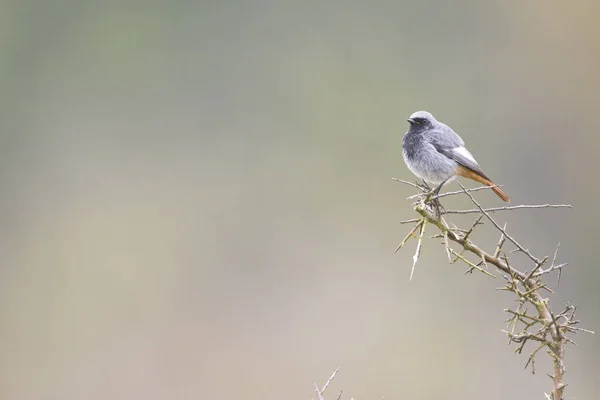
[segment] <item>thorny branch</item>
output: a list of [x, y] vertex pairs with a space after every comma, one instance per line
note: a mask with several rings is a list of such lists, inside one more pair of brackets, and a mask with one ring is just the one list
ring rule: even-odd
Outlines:
[[[486, 212], [509, 211], [521, 209], [529, 209], [552, 208], [572, 208], [572, 206], [564, 204], [556, 205], [545, 204], [543, 205], [525, 205], [511, 206], [488, 208], [485, 209]], [[479, 209], [470, 209], [468, 210], [446, 210], [443, 214], [466, 214], [479, 213], [482, 211]], [[487, 189], [490, 187], [484, 187], [480, 189]], [[463, 191], [459, 193], [464, 193]]]
[[[540, 258], [535, 256], [507, 232], [505, 223], [503, 227], [489, 214], [498, 211], [511, 211], [525, 209], [572, 208], [568, 204], [552, 205], [525, 205], [484, 209], [470, 193], [491, 188], [486, 186], [466, 190], [459, 182], [462, 190], [440, 194], [432, 198], [430, 190], [423, 185], [392, 178], [397, 181], [419, 189], [420, 193], [407, 198], [414, 201], [413, 206], [420, 217], [402, 222], [416, 224], [397, 249], [403, 247], [412, 236], [417, 237], [418, 241], [411, 272], [411, 280], [422, 246], [422, 240], [427, 223], [433, 225], [441, 232], [432, 237], [443, 238], [443, 244], [451, 264], [462, 260], [468, 267], [466, 274], [476, 270], [489, 276], [496, 277], [487, 271], [487, 266], [493, 264], [505, 281], [504, 286], [497, 289], [513, 293], [516, 297], [518, 307], [504, 310], [510, 315], [507, 321], [507, 330], [503, 331], [507, 336], [510, 342], [517, 345], [515, 352], [521, 354], [528, 342], [538, 343], [528, 357], [525, 368], [531, 366], [532, 373], [535, 373], [535, 358], [540, 350], [545, 349], [553, 361], [554, 370], [552, 375], [553, 385], [551, 394], [545, 394], [546, 398], [552, 400], [564, 400], [564, 376], [566, 369], [564, 361], [565, 346], [569, 343], [575, 343], [570, 336], [579, 332], [595, 333], [577, 326], [580, 321], [575, 319], [577, 307], [567, 304], [565, 310], [556, 315], [551, 309], [549, 299], [542, 296], [541, 290], [553, 293], [542, 280], [544, 276], [556, 271], [560, 281], [560, 274], [567, 263], [556, 264], [560, 246], [557, 245], [550, 266], [542, 267], [548, 262], [549, 256]], [[484, 218], [492, 224], [501, 234], [492, 254], [487, 252], [471, 240], [476, 228], [483, 223]], [[461, 194], [467, 195], [476, 208], [467, 210], [443, 210], [438, 213], [431, 201], [437, 199]], [[450, 226], [443, 217], [450, 214], [480, 214], [468, 229], [462, 229], [453, 224]], [[515, 252], [523, 252], [534, 266], [529, 270], [517, 269], [510, 263], [509, 256]], [[469, 252], [477, 258], [478, 262], [472, 262], [464, 254]], [[507, 252], [504, 247], [508, 241], [515, 248]], [[450, 242], [462, 247], [462, 251], [457, 251], [451, 247]]]

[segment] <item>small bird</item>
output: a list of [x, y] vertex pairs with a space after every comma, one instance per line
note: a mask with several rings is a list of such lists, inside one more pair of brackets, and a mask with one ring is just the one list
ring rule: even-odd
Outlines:
[[419, 178], [435, 187], [433, 194], [437, 195], [443, 185], [459, 176], [465, 177], [488, 186], [492, 186], [491, 190], [505, 202], [510, 202], [509, 197], [486, 176], [473, 156], [465, 147], [462, 138], [449, 127], [435, 119], [428, 111], [416, 111], [408, 119], [410, 126], [403, 139], [403, 158], [408, 168]]

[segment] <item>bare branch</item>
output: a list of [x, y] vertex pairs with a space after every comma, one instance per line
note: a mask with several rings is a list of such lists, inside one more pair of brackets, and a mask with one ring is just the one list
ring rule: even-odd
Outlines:
[[[326, 390], [331, 382], [335, 377], [338, 371], [339, 371], [339, 367], [338, 367], [329, 378], [324, 385], [322, 389], [319, 389], [319, 387], [317, 383], [313, 382], [314, 390], [317, 395], [317, 399], [320, 400], [325, 400], [323, 395]], [[337, 399], [339, 400], [341, 396], [341, 391]]]
[[470, 235], [473, 231], [479, 224], [484, 224], [480, 221], [483, 217], [483, 215], [480, 215], [474, 222], [469, 229], [469, 230], [466, 231], [464, 236], [464, 240], [467, 240]]
[[413, 263], [409, 279], [411, 281], [414, 273], [415, 267], [419, 257], [421, 249], [423, 236], [424, 234], [425, 228], [428, 222], [425, 218], [422, 223], [421, 226], [421, 231], [418, 239], [417, 246], [415, 253], [413, 257]]
[[536, 349], [529, 355], [527, 363], [526, 363], [524, 368], [527, 369], [528, 365], [531, 364], [532, 372], [532, 374], [535, 374], [535, 357], [538, 351], [545, 347], [545, 343], [540, 343]]
[[339, 366], [332, 374], [328, 380], [327, 380], [325, 384], [321, 390], [321, 393], [324, 393], [329, 385], [336, 375], [339, 370]]
[[469, 270], [465, 273], [469, 273], [471, 270], [475, 269], [482, 273], [489, 276], [493, 278], [497, 277], [493, 275], [479, 267], [454, 250], [450, 249], [451, 252], [458, 258], [470, 266], [470, 270]]
[[[572, 208], [572, 206], [567, 204], [559, 204], [557, 205], [546, 204], [542, 205], [526, 205], [508, 206], [502, 207], [486, 208], [482, 211], [488, 212], [509, 211], [523, 209], [532, 209], [555, 208]], [[467, 210], [447, 210], [442, 214], [464, 214], [481, 213], [482, 209], [469, 209]], [[468, 192], [468, 188], [464, 190]]]
[[418, 184], [404, 180], [392, 177], [391, 179], [397, 182], [399, 182], [416, 188], [422, 191], [423, 192], [427, 192], [428, 190], [422, 186]]
[[505, 234], [504, 236], [504, 232], [506, 229], [507, 223], [505, 223], [502, 232], [501, 230], [501, 235], [497, 245], [494, 253], [494, 257], [498, 257], [499, 256], [506, 238]]
[[418, 218], [414, 218], [416, 219], [411, 219], [400, 221], [400, 224], [405, 224], [414, 223], [420, 221], [420, 219]]
[[515, 239], [508, 235], [504, 229], [490, 216], [474, 198], [469, 192], [467, 192], [463, 185], [459, 181], [458, 183], [461, 187], [481, 212], [483, 214], [490, 220], [495, 227], [503, 233], [506, 238], [514, 244], [517, 248], [523, 252], [533, 261], [538, 265], [542, 262], [535, 257], [526, 249], [521, 246]]
[[317, 395], [317, 399], [320, 400], [325, 400], [323, 396], [321, 391], [316, 383], [313, 382], [314, 389]]
[[394, 253], [395, 253], [405, 245], [406, 243], [418, 228], [420, 228], [424, 222], [424, 220], [422, 219], [418, 219], [419, 223], [414, 226], [411, 230], [405, 237], [402, 241], [397, 247], [394, 251]]
[[[542, 297], [542, 291], [554, 293], [542, 280], [543, 276], [554, 271], [561, 273], [562, 269], [567, 263], [557, 264], [560, 245], [556, 247], [550, 267], [543, 268], [549, 257], [538, 258], [506, 232], [506, 222], [503, 227], [489, 214], [498, 211], [511, 211], [523, 209], [558, 208], [573, 208], [566, 204], [523, 205], [506, 207], [483, 208], [470, 193], [480, 190], [489, 189], [489, 187], [467, 189], [459, 182], [462, 191], [445, 193], [436, 196], [424, 186], [408, 183], [423, 192], [408, 198], [418, 200], [413, 204], [415, 211], [422, 217], [408, 221], [417, 223], [404, 242], [420, 228], [417, 246], [411, 271], [411, 280], [420, 254], [425, 227], [429, 223], [436, 226], [439, 230], [432, 238], [442, 238], [445, 251], [451, 264], [460, 260], [469, 266], [467, 273], [476, 270], [490, 276], [495, 276], [481, 268], [490, 265], [497, 269], [506, 282], [500, 289], [515, 294], [518, 305], [515, 310], [504, 310], [511, 315], [507, 322], [507, 331], [503, 331], [509, 337], [509, 343], [516, 343], [516, 353], [522, 353], [527, 342], [538, 342], [535, 348], [529, 355], [524, 368], [530, 367], [535, 374], [535, 359], [541, 349], [546, 349], [553, 361], [554, 373], [550, 376], [553, 381], [552, 394], [545, 397], [552, 400], [563, 400], [565, 368], [564, 355], [566, 345], [575, 341], [566, 336], [579, 332], [594, 333], [592, 331], [575, 326], [580, 322], [574, 318], [576, 307], [568, 305], [562, 313], [555, 315], [550, 308], [549, 299]], [[481, 224], [484, 216], [501, 233], [492, 255], [485, 251], [470, 239]], [[438, 211], [441, 207], [436, 199], [465, 193], [476, 207], [475, 209]], [[462, 229], [453, 223], [448, 224], [441, 215], [480, 213], [469, 229]], [[532, 268], [527, 270], [517, 269], [510, 263], [509, 256], [515, 252], [523, 252], [533, 264]], [[503, 249], [507, 239], [517, 248], [507, 254]], [[476, 263], [470, 261], [464, 253], [473, 253], [480, 261]], [[452, 248], [450, 241], [462, 246], [461, 252]]]
[[444, 243], [444, 244], [446, 252], [449, 262], [452, 262], [451, 249], [449, 245], [448, 234], [449, 233], [445, 232], [443, 233]]
[[[462, 194], [464, 192], [462, 191], [455, 191], [453, 192], [447, 192], [439, 194], [430, 198], [431, 201], [436, 200], [440, 198], [456, 195]], [[489, 190], [496, 186], [482, 186], [475, 188], [471, 189], [467, 189], [468, 191], [473, 192], [483, 190]], [[410, 200], [421, 197], [424, 194], [420, 193], [422, 194], [416, 194], [408, 197], [407, 200]]]
[[[463, 190], [460, 191], [446, 192], [433, 197], [432, 200], [455, 195], [459, 195], [465, 192], [461, 191]], [[482, 190], [490, 190], [496, 187], [502, 187], [502, 185], [490, 186], [485, 185], [487, 186], [476, 187], [478, 188], [467, 189], [468, 192], [474, 192]]]

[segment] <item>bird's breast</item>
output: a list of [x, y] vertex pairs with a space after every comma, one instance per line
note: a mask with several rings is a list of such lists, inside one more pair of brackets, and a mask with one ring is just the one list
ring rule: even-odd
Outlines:
[[457, 163], [453, 160], [438, 152], [433, 145], [420, 136], [407, 133], [403, 140], [403, 157], [406, 164], [410, 171], [418, 177], [430, 184], [437, 185], [453, 177], [455, 174]]

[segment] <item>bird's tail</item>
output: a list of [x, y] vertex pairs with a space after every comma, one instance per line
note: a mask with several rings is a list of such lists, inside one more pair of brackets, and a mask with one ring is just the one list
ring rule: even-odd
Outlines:
[[461, 166], [459, 166], [456, 171], [458, 175], [468, 178], [475, 181], [491, 187], [491, 190], [500, 198], [505, 202], [510, 202], [510, 198], [498, 187], [488, 178], [468, 168]]
[[[510, 199], [500, 188], [496, 187], [492, 187], [491, 190], [499, 197], [505, 202], [510, 202]], [[485, 185], [491, 186], [495, 186], [493, 182], [489, 181], [485, 183], [487, 184]]]

